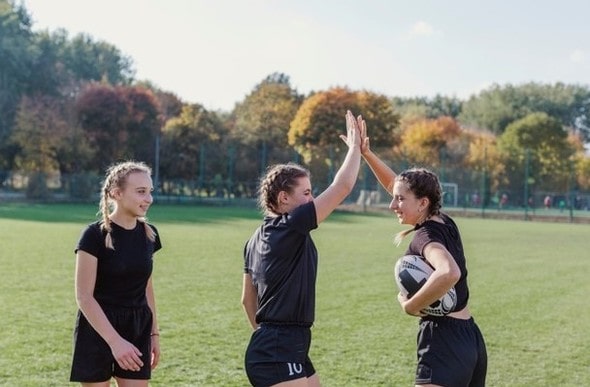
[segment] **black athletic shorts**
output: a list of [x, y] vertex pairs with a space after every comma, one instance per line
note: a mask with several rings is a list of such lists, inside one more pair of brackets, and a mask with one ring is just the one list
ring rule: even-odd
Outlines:
[[74, 334], [74, 347], [70, 381], [75, 382], [103, 382], [109, 380], [114, 376], [118, 378], [148, 380], [151, 376], [151, 343], [152, 313], [150, 307], [146, 306], [141, 308], [103, 308], [104, 312], [116, 331], [125, 339], [137, 347], [142, 354], [143, 367], [138, 371], [131, 371], [121, 369], [112, 354], [110, 347], [91, 326], [82, 313], [78, 312]]
[[472, 318], [468, 320], [457, 319], [449, 317], [426, 317], [421, 319], [417, 340], [417, 350], [418, 360], [415, 383], [418, 385], [423, 384], [434, 384], [442, 386], [473, 387], [485, 386], [485, 382], [487, 370], [487, 352], [482, 334]]
[[316, 372], [309, 357], [309, 351], [311, 343], [311, 327], [292, 325], [277, 325], [263, 323], [252, 335], [250, 342], [246, 351], [245, 362], [246, 373], [251, 384], [258, 387], [270, 386], [283, 382], [311, 376]]

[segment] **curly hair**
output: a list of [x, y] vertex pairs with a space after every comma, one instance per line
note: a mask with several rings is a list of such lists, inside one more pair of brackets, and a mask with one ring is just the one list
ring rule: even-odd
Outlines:
[[278, 196], [281, 191], [285, 191], [289, 193], [293, 193], [293, 189], [297, 184], [297, 179], [304, 177], [310, 177], [310, 172], [305, 168], [295, 163], [273, 165], [269, 167], [265, 175], [260, 179], [258, 193], [258, 205], [266, 215], [280, 215], [278, 208]]
[[[426, 212], [426, 219], [439, 214], [442, 207], [442, 191], [440, 182], [436, 174], [425, 168], [411, 168], [400, 173], [395, 179], [396, 183], [401, 182], [406, 184], [411, 192], [419, 199], [426, 197], [429, 201], [429, 205]], [[413, 231], [417, 230], [421, 226], [418, 223], [414, 228], [403, 231], [395, 235], [395, 242], [398, 246], [404, 237]]]

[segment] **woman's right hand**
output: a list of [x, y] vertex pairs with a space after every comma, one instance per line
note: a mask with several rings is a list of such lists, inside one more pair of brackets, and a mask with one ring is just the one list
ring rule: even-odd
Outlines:
[[125, 370], [134, 371], [139, 371], [143, 365], [143, 361], [141, 359], [142, 354], [139, 349], [125, 339], [120, 338], [111, 346], [111, 350], [114, 357], [120, 367]]
[[356, 119], [350, 110], [348, 110], [345, 117], [346, 118], [347, 136], [340, 135], [340, 137], [347, 145], [350, 148], [357, 146], [361, 147], [361, 126], [364, 121], [360, 115]]

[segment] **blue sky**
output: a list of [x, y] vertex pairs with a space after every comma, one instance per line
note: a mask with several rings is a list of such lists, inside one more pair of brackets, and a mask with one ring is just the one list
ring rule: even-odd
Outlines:
[[551, 83], [560, 82], [590, 86], [590, 0], [439, 1], [357, 0], [26, 0], [16, 0], [23, 3], [33, 17], [33, 30], [65, 28], [71, 36], [81, 32], [114, 45], [133, 60], [138, 79], [148, 79], [163, 89], [175, 93], [186, 102], [199, 103], [210, 109], [231, 110], [236, 102], [241, 100], [267, 75], [273, 72], [282, 72], [290, 76], [292, 86], [302, 93], [344, 85], [354, 90], [365, 89], [391, 96], [432, 96], [439, 94], [465, 99], [494, 84]]

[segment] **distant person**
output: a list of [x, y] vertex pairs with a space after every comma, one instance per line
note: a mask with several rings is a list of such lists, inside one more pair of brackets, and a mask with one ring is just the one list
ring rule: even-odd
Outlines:
[[552, 201], [551, 196], [547, 195], [544, 199], [544, 206], [547, 210], [551, 208]]
[[[399, 244], [408, 233], [415, 233], [404, 255], [416, 255], [424, 257], [434, 269], [433, 273], [418, 292], [409, 299], [399, 292], [398, 300], [403, 310], [409, 315], [419, 317], [419, 331], [417, 337], [417, 362], [415, 384], [422, 386], [484, 386], [487, 372], [487, 353], [484, 339], [468, 308], [469, 293], [466, 262], [459, 229], [451, 217], [440, 211], [442, 204], [442, 196], [440, 182], [435, 174], [424, 168], [413, 168], [397, 174], [388, 166], [371, 150], [365, 126], [361, 127], [362, 147], [362, 155], [379, 182], [393, 197], [390, 208], [397, 216], [400, 223], [413, 227], [398, 234], [395, 241]], [[422, 310], [439, 299], [454, 286], [457, 294], [457, 302], [453, 311], [446, 316], [436, 317], [424, 314]]]
[[123, 162], [111, 166], [107, 171], [102, 189], [99, 208], [102, 218], [84, 228], [76, 248], [75, 291], [77, 304], [79, 308], [74, 336], [74, 349], [70, 380], [86, 386], [110, 386], [111, 378], [115, 378], [118, 386], [147, 387], [153, 369], [157, 366], [160, 354], [159, 334], [156, 316], [155, 298], [152, 280], [153, 254], [162, 247], [156, 228], [146, 222], [145, 217], [152, 202], [152, 182], [150, 168], [141, 162]]
[[315, 317], [315, 297], [318, 254], [310, 233], [333, 212], [351, 192], [357, 179], [360, 163], [360, 126], [363, 122], [362, 117], [355, 118], [349, 110], [346, 114], [347, 136], [340, 135], [348, 147], [346, 156], [331, 185], [316, 197], [312, 196], [312, 188], [309, 171], [299, 165], [292, 163], [271, 166], [259, 184], [259, 203], [265, 214], [262, 225], [257, 228], [245, 246], [242, 303], [249, 322], [254, 330], [245, 355], [245, 369], [250, 382], [253, 386], [320, 386], [320, 381], [309, 355], [311, 340], [311, 330]]
[[508, 202], [508, 195], [505, 193], [504, 192], [501, 196], [499, 204], [499, 208], [502, 209], [503, 209], [507, 206]]
[[476, 207], [478, 207], [480, 204], [480, 197], [478, 192], [474, 192], [472, 196], [472, 205]]

